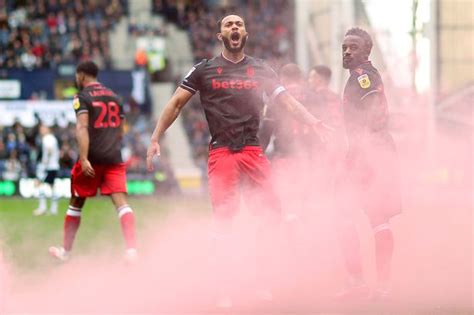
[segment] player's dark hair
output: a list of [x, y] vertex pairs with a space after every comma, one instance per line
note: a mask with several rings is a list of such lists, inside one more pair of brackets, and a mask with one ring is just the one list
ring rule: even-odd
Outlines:
[[76, 73], [80, 73], [81, 72], [88, 75], [93, 77], [96, 78], [98, 74], [99, 70], [98, 66], [92, 61], [84, 61], [80, 63], [79, 63], [77, 67], [76, 68]]
[[284, 65], [279, 71], [279, 73], [280, 77], [284, 77], [290, 80], [294, 81], [302, 79], [303, 75], [302, 71], [298, 65], [293, 63], [291, 63]]
[[234, 13], [229, 13], [227, 14], [226, 14], [221, 18], [217, 21], [217, 33], [220, 33], [221, 32], [221, 28], [223, 19], [225, 19], [227, 16], [234, 15], [241, 17], [244, 21], [245, 24], [245, 21], [240, 14]]
[[370, 53], [373, 46], [373, 43], [371, 37], [368, 32], [360, 28], [356, 27], [350, 29], [346, 32], [345, 36], [354, 35], [352, 36], [357, 36], [363, 39], [365, 48], [366, 48], [368, 53]]
[[332, 72], [330, 68], [324, 65], [317, 65], [312, 68], [312, 70], [313, 70], [321, 76], [328, 82], [330, 81], [332, 76]]
[[220, 33], [221, 31], [221, 27], [223, 18], [222, 18], [218, 20], [217, 23], [217, 33]]

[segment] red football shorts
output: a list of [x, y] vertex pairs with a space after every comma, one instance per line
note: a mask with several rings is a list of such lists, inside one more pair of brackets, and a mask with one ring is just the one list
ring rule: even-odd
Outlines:
[[278, 214], [280, 213], [280, 206], [278, 198], [274, 191], [270, 176], [271, 172], [269, 162], [260, 147], [256, 146], [247, 146], [238, 152], [232, 152], [226, 147], [212, 149], [209, 154], [208, 167], [209, 186], [211, 201], [217, 218], [231, 218], [238, 212], [239, 208], [241, 192], [245, 202], [252, 210], [258, 213], [268, 210]]
[[88, 177], [83, 174], [80, 162], [77, 162], [72, 169], [71, 182], [71, 194], [78, 197], [92, 197], [96, 195], [98, 187], [100, 189], [101, 195], [109, 195], [113, 193], [127, 192], [126, 185], [126, 168], [125, 163], [105, 165], [107, 164], [99, 165], [93, 165], [95, 173], [95, 177]]
[[402, 209], [397, 157], [395, 152], [387, 149], [378, 151], [376, 154], [369, 154], [366, 152], [349, 152], [344, 165], [344, 172], [338, 182], [338, 199], [346, 210], [360, 206], [364, 209], [371, 221], [376, 222], [382, 219], [388, 219], [400, 213]]

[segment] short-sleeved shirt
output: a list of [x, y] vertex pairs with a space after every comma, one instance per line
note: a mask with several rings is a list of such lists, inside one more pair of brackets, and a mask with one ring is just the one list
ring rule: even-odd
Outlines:
[[[274, 134], [274, 151], [276, 155], [283, 156], [289, 154], [294, 154], [302, 151], [302, 149], [309, 149], [311, 141], [308, 140], [316, 137], [310, 131], [308, 127], [300, 122], [294, 119], [284, 107], [278, 106], [278, 104], [269, 104], [268, 108], [265, 115], [265, 120], [272, 122], [274, 125], [273, 136]], [[314, 112], [318, 106], [316, 95], [305, 86], [295, 85], [286, 86], [287, 91], [298, 101], [305, 106], [308, 111]]]
[[[350, 76], [345, 86], [343, 104], [345, 126], [349, 142], [353, 144], [365, 136], [376, 137], [380, 135], [384, 137], [388, 135], [388, 108], [382, 80], [380, 75], [376, 68], [368, 61], [356, 68], [350, 71]], [[371, 94], [375, 94], [378, 100], [376, 106], [369, 108], [363, 107], [363, 100]]]
[[235, 63], [220, 55], [209, 60], [204, 60], [194, 66], [184, 79], [180, 86], [193, 94], [199, 91], [201, 101], [208, 123], [211, 135], [211, 145], [216, 146], [226, 146], [235, 139], [239, 139], [250, 145], [258, 145], [257, 134], [264, 105], [263, 98], [264, 93], [271, 98], [275, 98], [280, 93], [285, 90], [280, 84], [275, 72], [261, 60], [246, 55], [240, 62]]
[[85, 113], [89, 113], [89, 144], [88, 159], [93, 164], [117, 164], [122, 162], [121, 151], [122, 128], [121, 124], [124, 117], [122, 105], [117, 95], [111, 90], [99, 83], [95, 82], [88, 85], [79, 93], [74, 97], [73, 106], [77, 116]]
[[42, 156], [41, 163], [45, 170], [59, 170], [59, 166], [60, 152], [58, 142], [56, 138], [53, 134], [46, 134], [42, 139]]
[[343, 123], [342, 112], [342, 105], [341, 98], [334, 92], [327, 88], [325, 88], [315, 92], [318, 102], [321, 106], [318, 112], [314, 113], [316, 117], [318, 117], [324, 121], [327, 124], [336, 129], [340, 129]]

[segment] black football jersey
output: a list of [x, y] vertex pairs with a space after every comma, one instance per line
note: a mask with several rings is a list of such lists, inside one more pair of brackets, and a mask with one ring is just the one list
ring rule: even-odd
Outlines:
[[116, 94], [106, 87], [99, 83], [92, 83], [88, 85], [79, 93], [74, 97], [73, 106], [77, 116], [83, 113], [88, 113], [89, 117], [89, 147], [88, 158], [91, 163], [96, 164], [116, 164], [122, 162], [121, 151], [122, 128], [121, 124], [124, 117], [122, 104]]
[[[368, 61], [362, 64], [357, 68], [350, 71], [350, 76], [346, 84], [344, 91], [343, 106], [345, 126], [349, 138], [365, 133], [387, 132], [388, 116], [388, 108], [382, 80], [380, 75], [376, 68]], [[362, 104], [363, 99], [372, 94], [376, 94], [378, 101], [377, 106], [370, 108], [365, 108]]]
[[202, 61], [194, 66], [184, 79], [180, 86], [193, 94], [199, 91], [201, 100], [212, 137], [211, 145], [226, 145], [238, 138], [247, 144], [258, 144], [257, 134], [264, 105], [263, 98], [264, 92], [269, 98], [274, 98], [285, 89], [281, 86], [275, 72], [261, 60], [246, 55], [240, 62], [235, 63], [220, 55], [212, 59]]
[[[302, 151], [302, 149], [309, 149], [309, 145], [310, 141], [307, 139], [315, 138], [314, 134], [309, 127], [296, 120], [288, 111], [287, 109], [277, 104], [270, 104], [267, 109], [265, 119], [271, 121], [275, 126], [273, 131], [274, 139], [274, 153], [280, 155], [293, 154]], [[305, 86], [291, 85], [286, 87], [288, 92], [298, 101], [305, 106], [308, 111], [314, 113], [318, 106], [316, 95]]]

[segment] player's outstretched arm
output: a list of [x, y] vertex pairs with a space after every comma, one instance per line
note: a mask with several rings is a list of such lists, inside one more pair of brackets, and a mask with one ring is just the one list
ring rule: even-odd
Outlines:
[[326, 136], [326, 132], [335, 130], [333, 128], [327, 125], [321, 120], [315, 117], [298, 101], [289, 93], [285, 91], [281, 93], [277, 96], [277, 101], [283, 104], [294, 117], [294, 118], [303, 123], [312, 127], [319, 136], [324, 143]]
[[147, 167], [150, 172], [154, 169], [153, 164], [153, 158], [160, 155], [160, 150], [159, 141], [165, 132], [171, 125], [176, 119], [184, 106], [189, 100], [193, 95], [193, 94], [182, 88], [178, 87], [174, 94], [165, 106], [158, 120], [154, 131], [151, 138], [151, 142], [148, 148], [147, 153]]
[[88, 130], [89, 120], [89, 113], [82, 113], [77, 116], [76, 131], [76, 136], [79, 148], [79, 159], [81, 164], [82, 172], [87, 176], [92, 177], [96, 176], [94, 170], [88, 158], [89, 144], [89, 134]]
[[282, 103], [293, 116], [294, 118], [303, 123], [309, 125], [315, 125], [321, 123], [321, 121], [315, 117], [299, 102], [289, 93], [286, 90], [277, 96], [277, 102]]

